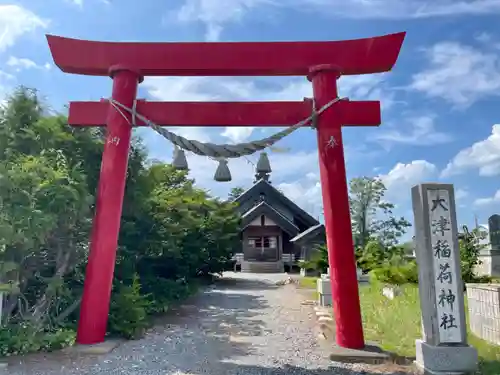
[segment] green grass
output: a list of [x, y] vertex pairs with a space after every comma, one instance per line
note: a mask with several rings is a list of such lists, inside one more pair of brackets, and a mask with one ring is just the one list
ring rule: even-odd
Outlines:
[[[421, 329], [420, 310], [418, 292], [418, 286], [410, 285], [402, 287], [403, 294], [391, 301], [382, 295], [381, 286], [370, 285], [360, 287], [360, 297], [365, 337], [367, 341], [377, 342], [384, 349], [402, 356], [415, 357], [415, 339], [422, 336]], [[480, 369], [478, 374], [487, 375], [500, 375], [500, 347], [489, 343], [469, 333], [468, 337], [469, 343], [477, 349], [480, 357]], [[300, 285], [306, 287], [315, 287], [315, 278], [305, 278], [300, 281]]]
[[364, 328], [365, 337], [367, 341], [372, 341], [376, 342], [384, 349], [398, 354], [404, 356], [411, 357], [415, 357], [415, 339], [422, 337], [418, 300], [418, 289], [411, 287], [403, 288], [404, 297], [397, 297], [392, 301], [382, 295], [381, 288], [374, 286], [360, 287], [360, 297]]
[[317, 278], [315, 277], [303, 277], [299, 279], [299, 286], [305, 288], [312, 288], [316, 289], [317, 283]]

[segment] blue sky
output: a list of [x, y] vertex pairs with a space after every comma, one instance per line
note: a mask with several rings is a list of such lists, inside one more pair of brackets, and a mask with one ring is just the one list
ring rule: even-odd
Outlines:
[[[500, 212], [500, 116], [495, 107], [499, 103], [500, 85], [500, 0], [373, 0], [369, 2], [357, 0], [172, 0], [166, 1], [98, 0], [0, 0], [0, 97], [19, 84], [38, 88], [53, 108], [60, 111], [69, 100], [97, 100], [110, 94], [111, 82], [109, 78], [75, 76], [62, 73], [52, 64], [44, 33], [85, 39], [119, 41], [224, 41], [335, 40], [367, 37], [402, 31], [408, 33], [399, 59], [394, 70], [386, 74], [341, 78], [338, 91], [352, 100], [370, 99], [383, 101], [383, 125], [378, 128], [346, 128], [344, 132], [348, 178], [365, 175], [382, 177], [388, 189], [387, 197], [398, 205], [397, 212], [411, 220], [410, 187], [420, 182], [447, 182], [456, 186], [459, 223], [472, 224], [476, 214], [480, 223], [486, 222], [489, 215]], [[145, 79], [140, 88], [140, 96], [153, 100], [299, 100], [312, 94], [310, 84], [305, 78], [165, 78]], [[277, 145], [291, 150], [287, 153], [271, 153], [272, 179], [285, 193], [317, 217], [321, 214], [321, 197], [319, 185], [315, 132], [311, 129], [301, 129]], [[250, 186], [256, 157], [231, 161], [232, 184], [215, 183], [212, 178], [216, 168], [214, 161], [190, 156], [191, 173], [200, 185], [223, 197], [234, 186]], [[193, 139], [216, 142], [236, 142], [261, 138], [278, 129], [173, 128], [176, 132]], [[153, 158], [171, 160], [172, 147], [149, 129], [140, 129]]]

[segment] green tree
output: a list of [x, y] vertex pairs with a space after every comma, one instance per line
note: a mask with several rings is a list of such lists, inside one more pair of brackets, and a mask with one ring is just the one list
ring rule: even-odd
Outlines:
[[[44, 343], [48, 335], [66, 346], [74, 336], [66, 334], [73, 329], [81, 296], [92, 220], [104, 138], [102, 129], [76, 128], [68, 127], [65, 116], [49, 113], [36, 91], [21, 87], [14, 91], [0, 111], [0, 289], [9, 291], [3, 310], [7, 327], [2, 332], [1, 354], [55, 347]], [[239, 236], [239, 218], [232, 203], [211, 197], [183, 172], [177, 171], [167, 164], [148, 160], [147, 152], [140, 138], [134, 137], [130, 152], [113, 294], [113, 314], [131, 304], [126, 327], [121, 333], [126, 336], [139, 331], [145, 326], [144, 309], [147, 313], [162, 311], [172, 303], [192, 293], [202, 278], [225, 270]], [[20, 345], [18, 337], [33, 337], [33, 345]], [[110, 321], [112, 331], [121, 330], [115, 315]]]
[[242, 187], [236, 187], [232, 188], [228, 196], [229, 201], [233, 201], [239, 197], [242, 193], [246, 191], [247, 190]]
[[[85, 255], [87, 249], [88, 231], [90, 226], [92, 198], [89, 192], [87, 175], [80, 160], [70, 152], [79, 146], [81, 137], [75, 136], [60, 116], [47, 116], [35, 90], [20, 88], [14, 92], [0, 112], [0, 133], [0, 204], [1, 208], [0, 229], [2, 233], [0, 258], [4, 271], [0, 276], [0, 281], [11, 285], [4, 312], [8, 319], [23, 316], [40, 326], [53, 321], [62, 310], [60, 294], [64, 293], [64, 277], [73, 271]], [[88, 140], [94, 139], [89, 135]]]
[[[222, 272], [230, 260], [239, 237], [239, 219], [232, 204], [208, 197], [205, 191], [194, 187], [194, 181], [187, 178], [185, 172], [175, 170], [171, 165], [155, 164], [144, 171], [136, 183], [146, 187], [142, 191], [146, 196], [140, 205], [136, 202], [126, 202], [127, 221], [122, 227], [120, 239], [121, 248], [117, 264], [117, 277], [126, 282], [136, 271], [139, 275], [144, 292], [150, 294], [154, 301], [153, 308], [161, 311], [172, 302], [183, 297], [189, 290], [189, 282], [198, 277]], [[143, 232], [147, 227], [147, 235]], [[136, 246], [139, 241], [141, 246]]]
[[394, 204], [383, 200], [386, 190], [385, 186], [380, 179], [368, 177], [362, 177], [360, 178], [354, 178], [350, 181], [349, 194], [350, 210], [354, 243], [356, 249], [364, 249], [367, 243], [374, 237], [386, 247], [392, 247], [397, 244], [399, 239], [403, 236], [411, 225], [403, 216], [398, 218], [393, 215]]
[[475, 271], [476, 267], [482, 263], [479, 258], [480, 251], [487, 246], [481, 243], [487, 236], [486, 232], [475, 227], [471, 232], [465, 224], [463, 227], [463, 234], [459, 241], [461, 268], [462, 279], [464, 283], [471, 283], [477, 281], [478, 278]]

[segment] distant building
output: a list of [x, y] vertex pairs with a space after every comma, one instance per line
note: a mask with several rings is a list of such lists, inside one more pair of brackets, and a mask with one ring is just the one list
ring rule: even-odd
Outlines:
[[271, 168], [267, 155], [263, 152], [258, 162], [253, 186], [248, 189], [235, 199], [242, 218], [241, 233], [241, 251], [235, 255], [236, 265], [241, 268], [241, 272], [283, 272], [296, 266], [298, 260], [307, 258], [309, 249], [316, 243], [325, 243], [325, 229], [321, 223], [293, 202], [271, 184], [270, 178]]

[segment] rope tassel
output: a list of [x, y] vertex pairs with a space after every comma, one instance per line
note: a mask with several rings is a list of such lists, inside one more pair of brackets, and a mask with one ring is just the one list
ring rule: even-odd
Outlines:
[[184, 150], [176, 146], [174, 150], [174, 155], [173, 162], [172, 164], [175, 169], [180, 170], [189, 170], [188, 165]]
[[232, 180], [231, 174], [228, 165], [228, 161], [224, 159], [219, 159], [219, 164], [215, 173], [214, 180], [220, 182], [228, 182]]

